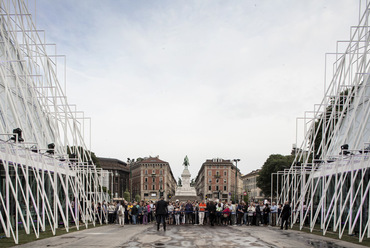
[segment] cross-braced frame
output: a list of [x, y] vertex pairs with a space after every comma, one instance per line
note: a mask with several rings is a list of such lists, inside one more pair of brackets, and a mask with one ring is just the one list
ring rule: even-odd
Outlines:
[[19, 230], [23, 230], [28, 234], [33, 233], [38, 238], [41, 231], [49, 229], [55, 234], [58, 227], [63, 227], [68, 231], [73, 226], [79, 229], [81, 225], [88, 227], [88, 223], [102, 223], [107, 219], [104, 212], [96, 212], [92, 205], [107, 199], [101, 187], [101, 171], [95, 167], [89, 150], [86, 145], [86, 140], [90, 141], [90, 119], [85, 117], [83, 113], [67, 103], [67, 98], [65, 94], [65, 57], [48, 53], [55, 50], [55, 45], [45, 43], [44, 32], [36, 28], [25, 1], [21, 0], [7, 1], [2, 0], [0, 4], [0, 213], [0, 233], [4, 233], [5, 237], [12, 237], [17, 245], [19, 238]]
[[316, 228], [322, 229], [324, 235], [329, 231], [337, 232], [340, 239], [345, 232], [351, 235], [358, 235], [359, 241], [370, 237], [370, 159], [370, 125], [369, 121], [370, 109], [370, 57], [369, 51], [370, 31], [369, 22], [370, 6], [368, 1], [360, 1], [360, 16], [358, 25], [351, 27], [350, 40], [338, 42], [336, 52], [326, 55], [326, 63], [333, 66], [326, 66], [326, 92], [321, 104], [315, 105], [314, 111], [308, 112], [299, 120], [303, 125], [305, 135], [301, 147], [296, 149], [296, 156], [291, 168], [272, 175], [272, 189], [278, 202], [282, 203], [289, 201], [292, 207], [291, 226], [298, 224], [301, 229], [306, 226], [312, 231]]

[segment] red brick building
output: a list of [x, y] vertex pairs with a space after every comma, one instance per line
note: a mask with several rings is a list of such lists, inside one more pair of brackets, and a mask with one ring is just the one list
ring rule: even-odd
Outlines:
[[132, 187], [133, 197], [140, 194], [140, 199], [144, 200], [158, 200], [162, 196], [164, 196], [165, 200], [169, 200], [169, 196], [173, 196], [175, 194], [176, 186], [176, 181], [173, 175], [172, 171], [168, 162], [160, 160], [159, 157], [149, 157], [131, 164], [132, 176]]
[[[195, 186], [198, 196], [202, 199], [211, 199], [230, 200], [234, 194], [235, 190], [235, 187], [237, 187], [237, 194], [239, 200], [241, 198], [242, 190], [243, 185], [241, 179], [241, 174], [238, 168], [236, 174], [236, 167], [231, 160], [226, 160], [219, 158], [206, 160], [202, 165], [195, 180]], [[237, 176], [237, 185], [235, 179]]]

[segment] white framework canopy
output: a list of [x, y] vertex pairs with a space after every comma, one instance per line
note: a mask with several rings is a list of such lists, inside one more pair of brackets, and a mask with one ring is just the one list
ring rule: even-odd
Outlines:
[[[369, 1], [359, 1], [360, 7], [359, 25], [351, 27], [350, 40], [338, 42], [335, 53], [329, 53], [326, 57], [326, 66], [325, 95], [321, 103], [315, 106], [314, 111], [307, 112], [302, 120], [305, 136], [300, 147], [296, 149], [296, 157], [290, 168], [272, 175], [272, 191], [278, 203], [290, 202], [292, 209], [290, 226], [298, 224], [301, 229], [308, 226], [312, 232], [316, 228], [322, 229], [324, 235], [329, 231], [337, 232], [340, 239], [345, 232], [351, 235], [358, 235], [359, 241], [370, 237], [370, 141], [370, 124], [369, 120], [370, 110], [370, 46], [370, 28], [369, 24], [370, 8]], [[342, 51], [342, 45], [346, 45]]]
[[65, 82], [65, 57], [55, 54], [48, 54], [49, 48], [56, 45], [46, 44], [43, 31], [37, 29], [29, 12], [29, 1], [18, 0], [10, 1], [0, 0], [0, 7], [0, 232], [4, 233], [6, 237], [12, 237], [17, 245], [19, 238], [19, 231], [24, 229], [27, 234], [33, 233], [38, 238], [41, 231], [49, 229], [55, 234], [57, 228], [63, 226], [68, 232], [72, 225], [79, 229], [82, 223], [87, 228], [89, 223], [103, 223], [105, 213], [101, 212], [97, 215], [92, 208], [94, 204], [108, 199], [101, 186], [102, 171], [96, 167], [92, 161], [91, 153], [86, 145], [86, 140], [92, 140], [89, 133], [90, 127], [90, 119], [86, 117], [72, 105], [68, 104], [64, 86], [60, 82]]

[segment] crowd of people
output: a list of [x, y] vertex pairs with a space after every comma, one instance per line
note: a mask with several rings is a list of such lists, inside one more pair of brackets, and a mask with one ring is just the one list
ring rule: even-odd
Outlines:
[[238, 226], [246, 225], [265, 226], [269, 225], [274, 226], [278, 225], [282, 228], [288, 229], [288, 222], [291, 212], [289, 201], [284, 204], [285, 205], [266, 202], [252, 202], [248, 203], [244, 202], [237, 203], [230, 201], [209, 200], [180, 202], [179, 200], [166, 202], [162, 199], [159, 201], [144, 201], [136, 202], [118, 201], [111, 203], [98, 204], [98, 207], [94, 210], [97, 216], [102, 218], [103, 222], [122, 225], [129, 224], [135, 225], [140, 224], [145, 225], [149, 223], [161, 223], [170, 225], [204, 225], [208, 224], [212, 226], [217, 225], [229, 225]]

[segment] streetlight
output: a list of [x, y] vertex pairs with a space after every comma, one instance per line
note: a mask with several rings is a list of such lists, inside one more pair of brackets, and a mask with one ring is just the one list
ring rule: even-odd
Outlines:
[[237, 163], [241, 160], [239, 159], [236, 159], [232, 160], [236, 163], [236, 167], [235, 178], [235, 187], [234, 192], [235, 190], [234, 195], [234, 199], [236, 202], [237, 194]]
[[[153, 179], [152, 183], [154, 184], [154, 190], [156, 188], [155, 185], [156, 187], [156, 182], [155, 181], [156, 175], [153, 169], [152, 174], [152, 181]], [[154, 194], [156, 194], [156, 198], [158, 198], [157, 192]], [[159, 190], [159, 196], [160, 194], [160, 188]]]
[[130, 172], [130, 200], [132, 203], [132, 175], [131, 162], [130, 158], [127, 158], [127, 162], [129, 166]]

